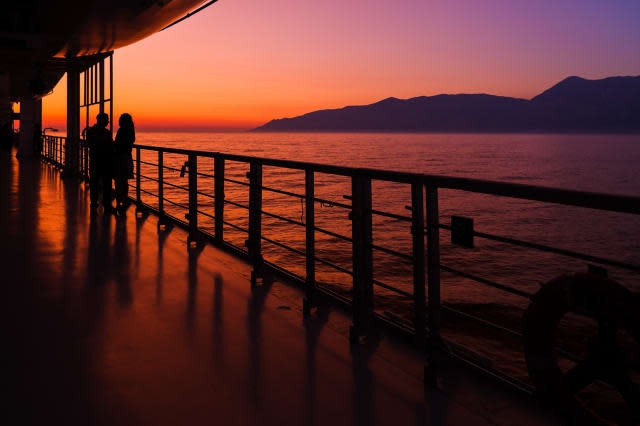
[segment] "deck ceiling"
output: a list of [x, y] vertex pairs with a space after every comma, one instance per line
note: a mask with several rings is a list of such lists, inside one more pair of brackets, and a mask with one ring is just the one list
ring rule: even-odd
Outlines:
[[[44, 78], [42, 74], [52, 74], [50, 67], [52, 58], [74, 58], [92, 55], [117, 49], [132, 44], [157, 32], [172, 22], [178, 19], [203, 2], [203, 0], [143, 0], [139, 1], [121, 0], [62, 0], [54, 2], [47, 0], [13, 0], [3, 5], [2, 17], [0, 15], [0, 73], [9, 73], [12, 84], [11, 97], [24, 96], [29, 86], [28, 81], [38, 78], [48, 81], [58, 80], [54, 78]], [[56, 76], [59, 71], [53, 72]]]

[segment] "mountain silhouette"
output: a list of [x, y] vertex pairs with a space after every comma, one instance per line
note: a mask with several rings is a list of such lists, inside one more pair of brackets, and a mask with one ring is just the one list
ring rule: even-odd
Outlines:
[[388, 98], [373, 104], [315, 111], [297, 117], [272, 120], [252, 131], [395, 131], [420, 132], [524, 132], [528, 131], [585, 132], [640, 132], [640, 76], [632, 77], [613, 77], [597, 80], [589, 80], [578, 77], [569, 77], [530, 100], [484, 94], [471, 94], [424, 96], [407, 99]]

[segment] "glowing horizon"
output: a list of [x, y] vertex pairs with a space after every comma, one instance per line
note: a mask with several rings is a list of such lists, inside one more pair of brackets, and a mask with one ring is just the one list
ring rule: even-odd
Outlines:
[[[568, 0], [539, 2], [495, 0], [482, 6], [471, 0], [440, 1], [404, 0], [391, 3], [381, 0], [302, 2], [294, 0], [275, 0], [258, 4], [247, 0], [223, 0], [183, 23], [115, 52], [115, 117], [124, 112], [131, 112], [139, 129], [205, 129], [238, 130], [255, 127], [275, 118], [291, 117], [320, 109], [372, 103], [391, 96], [403, 98], [444, 93], [480, 93], [529, 98], [571, 75], [589, 78], [640, 74], [640, 56], [632, 54], [640, 43], [640, 4], [629, 0], [607, 3], [593, 0], [580, 2], [578, 7]], [[66, 86], [64, 78], [44, 103], [44, 126], [66, 127]]]

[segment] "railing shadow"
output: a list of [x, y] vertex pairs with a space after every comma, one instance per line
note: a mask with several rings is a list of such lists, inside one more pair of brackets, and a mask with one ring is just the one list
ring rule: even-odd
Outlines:
[[307, 418], [311, 425], [315, 425], [317, 417], [316, 384], [317, 372], [316, 363], [316, 356], [319, 337], [325, 325], [328, 323], [330, 310], [328, 304], [323, 304], [318, 307], [315, 316], [303, 316], [303, 323], [305, 330], [306, 370], [305, 402]]
[[165, 243], [173, 228], [174, 227], [168, 226], [164, 229], [159, 229], [157, 235], [157, 240], [158, 244], [157, 249], [156, 280], [156, 304], [162, 304], [163, 288], [164, 266], [164, 247]]
[[127, 307], [132, 303], [133, 299], [131, 284], [130, 252], [129, 248], [127, 228], [127, 220], [125, 216], [116, 217], [116, 223], [114, 241], [113, 261], [115, 262], [114, 269], [117, 286], [117, 298], [121, 307]]
[[198, 244], [197, 246], [188, 246], [188, 265], [187, 280], [188, 284], [187, 291], [187, 307], [186, 314], [187, 312], [186, 322], [188, 331], [192, 332], [194, 328], [196, 312], [197, 302], [198, 278], [198, 259], [204, 248], [204, 245]]
[[248, 389], [250, 402], [254, 408], [260, 407], [260, 400], [261, 390], [260, 385], [262, 354], [261, 355], [262, 343], [262, 325], [261, 316], [264, 310], [266, 299], [273, 285], [273, 282], [265, 280], [264, 284], [253, 287], [248, 301], [247, 310], [247, 324], [249, 344], [249, 357], [248, 376], [249, 384]]
[[212, 333], [214, 348], [214, 356], [215, 360], [220, 366], [223, 371], [225, 367], [220, 363], [224, 363], [224, 300], [223, 291], [224, 281], [222, 276], [220, 273], [216, 273], [214, 277], [213, 306]]

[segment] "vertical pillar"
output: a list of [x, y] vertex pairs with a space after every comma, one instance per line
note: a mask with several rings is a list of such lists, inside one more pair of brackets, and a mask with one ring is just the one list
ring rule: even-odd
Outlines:
[[310, 169], [305, 169], [305, 204], [306, 216], [305, 221], [306, 239], [305, 243], [306, 259], [306, 291], [305, 298], [303, 302], [303, 314], [308, 315], [314, 302], [315, 285], [315, 213], [314, 209], [315, 205], [314, 184], [314, 171]]
[[426, 339], [426, 305], [425, 296], [425, 252], [424, 229], [424, 208], [423, 185], [422, 180], [411, 183], [412, 217], [412, 224], [411, 228], [412, 238], [413, 276], [414, 314], [414, 322], [415, 338], [416, 344], [420, 347], [424, 347]]
[[111, 118], [110, 123], [110, 130], [113, 134], [113, 123], [114, 97], [113, 93], [114, 89], [113, 72], [113, 53], [112, 51], [109, 57], [109, 77], [110, 81], [109, 86], [109, 96], [110, 114], [109, 112]]
[[428, 312], [429, 340], [425, 370], [425, 383], [433, 383], [435, 380], [435, 369], [434, 354], [440, 346], [440, 327], [441, 315], [440, 292], [440, 258], [439, 235], [439, 220], [438, 191], [437, 187], [427, 185], [426, 192], [427, 243], [427, 267], [428, 289]]
[[67, 138], [65, 148], [65, 162], [64, 167], [66, 176], [75, 176], [79, 171], [79, 150], [80, 128], [80, 73], [77, 65], [71, 64], [67, 71]]
[[224, 240], [223, 232], [224, 226], [224, 201], [225, 197], [224, 190], [225, 162], [224, 158], [217, 156], [214, 159], [214, 207], [215, 211], [214, 215], [215, 225], [215, 240], [217, 244], [221, 244]]
[[262, 200], [262, 164], [256, 161], [251, 161], [249, 176], [250, 182], [249, 205], [249, 229], [248, 250], [250, 260], [253, 266], [253, 270], [251, 274], [251, 283], [254, 287], [258, 277], [262, 277], [263, 273], [263, 264], [261, 252], [261, 232]]
[[194, 154], [189, 154], [188, 162], [189, 164], [188, 186], [189, 190], [189, 201], [188, 205], [189, 209], [188, 219], [189, 225], [189, 229], [188, 242], [198, 242], [198, 216], [197, 207], [198, 209], [197, 196], [198, 189], [197, 182], [198, 175], [197, 168], [197, 156]]
[[141, 149], [136, 147], [136, 164], [135, 168], [136, 186], [136, 212], [142, 211], [141, 196], [141, 169], [140, 171], [141, 163]]
[[372, 243], [372, 202], [371, 179], [364, 176], [353, 176], [352, 181], [352, 241], [353, 247], [352, 251], [353, 259], [353, 325], [350, 330], [350, 341], [355, 344], [361, 336], [367, 334], [371, 331], [371, 322], [373, 310], [373, 266]]
[[13, 134], [12, 135], [13, 125], [13, 105], [10, 101], [10, 81], [8, 72], [0, 72], [0, 150], [7, 150], [11, 147]]
[[[101, 59], [99, 63], [98, 69], [99, 83], [99, 111], [104, 113], [105, 93], [105, 83], [104, 74], [105, 68], [104, 63], [104, 59]], [[110, 116], [112, 122], [113, 118]]]
[[158, 151], [158, 159], [157, 157], [158, 165], [158, 172], [157, 170], [158, 178], [158, 205], [159, 217], [158, 226], [165, 223], [164, 200], [164, 185], [163, 178], [164, 172], [163, 155], [163, 151]]
[[18, 156], [23, 157], [31, 157], [34, 153], [34, 148], [36, 145], [41, 134], [42, 125], [41, 121], [42, 113], [42, 102], [40, 99], [26, 98], [22, 98], [20, 108], [20, 134], [18, 152]]

